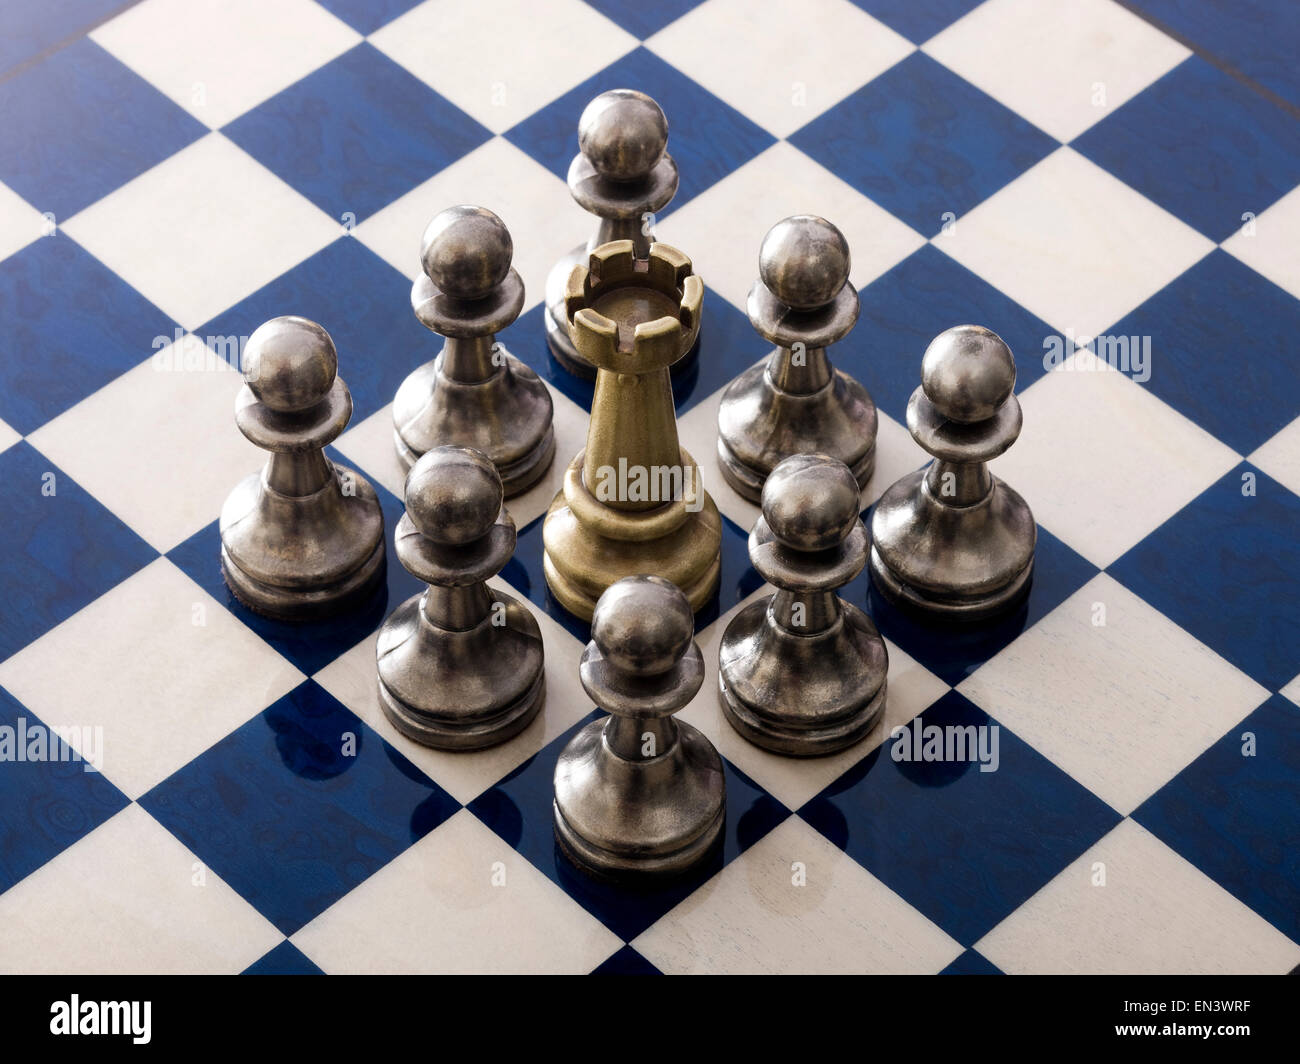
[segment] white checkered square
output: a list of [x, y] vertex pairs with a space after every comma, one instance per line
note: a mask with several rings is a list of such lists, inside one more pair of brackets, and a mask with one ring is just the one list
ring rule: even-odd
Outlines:
[[215, 130], [268, 99], [358, 43], [362, 36], [312, 0], [145, 0], [90, 33], [91, 38], [207, 126]]
[[1300, 418], [1297, 418], [1268, 440], [1249, 456], [1249, 461], [1295, 494], [1300, 495]]
[[5, 422], [0, 419], [0, 452], [4, 451], [22, 439], [21, 435]]
[[187, 330], [191, 331], [342, 235], [338, 224], [219, 133], [211, 133], [72, 217], [63, 229]]
[[0, 896], [0, 921], [6, 929], [0, 940], [0, 970], [16, 974], [238, 974], [283, 939], [278, 931], [139, 806], [132, 804]]
[[305, 677], [167, 559], [160, 557], [0, 665], [0, 683], [50, 726], [76, 726], [102, 736], [102, 770], [106, 778], [134, 800], [295, 687]]
[[53, 232], [53, 228], [44, 215], [4, 184], [0, 182], [0, 261], [8, 257], [42, 236]]
[[1300, 187], [1296, 187], [1256, 217], [1245, 221], [1242, 228], [1222, 243], [1222, 248], [1295, 297], [1300, 298], [1300, 256], [1296, 250], [1300, 243]]
[[962, 952], [961, 945], [798, 817], [790, 817], [631, 943], [635, 948], [660, 969], [670, 974], [848, 974], [852, 973], [931, 974], [939, 972]]
[[1241, 457], [1141, 386], [1088, 351], [1080, 349], [1020, 395], [1025, 424], [1017, 443], [990, 467], [1028, 500], [1037, 520], [1085, 558], [1104, 569], [1236, 465]]
[[564, 182], [503, 138], [497, 136], [355, 227], [354, 236], [399, 271], [414, 281], [421, 273], [420, 253], [422, 233], [434, 216], [451, 205], [470, 204], [485, 207], [500, 216], [510, 231], [514, 248], [513, 264], [525, 283], [524, 313], [543, 300], [546, 277], [562, 251], [584, 243], [595, 224], [591, 216], [577, 206]]
[[856, 744], [835, 754], [814, 758], [789, 758], [765, 751], [744, 739], [727, 721], [720, 704], [718, 669], [720, 643], [728, 623], [738, 612], [753, 601], [776, 592], [767, 584], [712, 624], [696, 638], [705, 661], [705, 681], [694, 699], [679, 715], [681, 719], [699, 728], [728, 760], [790, 809], [801, 807], [886, 741], [893, 728], [906, 724], [949, 691], [947, 685], [895, 645], [886, 641], [889, 661], [885, 715], [869, 735]]
[[242, 386], [242, 375], [191, 334], [179, 343], [164, 344], [140, 364], [33, 433], [28, 439], [160, 552], [165, 553], [210, 523], [235, 483], [264, 464], [267, 456], [236, 431], [233, 422], [234, 399]]
[[850, 281], [861, 289], [925, 244], [923, 237], [793, 146], [780, 141], [668, 216], [656, 229], [656, 235], [665, 242], [688, 250], [696, 270], [708, 286], [743, 311], [749, 290], [758, 278], [759, 247], [766, 232], [781, 219], [794, 214], [815, 214], [825, 217], [843, 231], [853, 253]]
[[1126, 819], [978, 942], [976, 949], [1006, 973], [1207, 975], [1212, 974], [1283, 974], [1300, 962], [1300, 948], [1139, 825]]
[[[509, 742], [475, 752], [443, 752], [414, 742], [395, 729], [378, 705], [376, 670], [376, 632], [316, 674], [314, 679], [462, 804], [468, 803], [574, 725], [594, 708], [579, 683], [578, 671], [583, 645], [544, 612], [529, 606], [542, 631], [545, 650], [546, 702], [540, 714], [525, 731]], [[518, 599], [519, 592], [498, 578], [491, 581], [492, 586]]]
[[372, 44], [493, 132], [502, 133], [636, 47], [637, 39], [579, 0], [549, 0], [543, 10], [525, 0], [428, 0], [380, 29], [369, 38]]
[[965, 680], [957, 689], [1122, 814], [1129, 814], [1266, 699], [1269, 692], [1107, 575], [1100, 574]]
[[1080, 337], [1093, 337], [1114, 324], [1214, 248], [1213, 243], [1139, 193], [1070, 148], [1061, 148], [973, 209], [933, 240], [934, 244], [1058, 330]]
[[294, 935], [291, 941], [328, 974], [444, 974], [539, 973], [586, 974], [621, 947], [621, 941], [468, 811], [462, 810], [408, 849]]
[[923, 45], [922, 50], [1059, 140], [1069, 142], [1187, 58], [1189, 50], [1111, 0], [988, 0]]
[[788, 136], [913, 51], [912, 43], [846, 0], [805, 0], [793, 5], [774, 0], [708, 0], [648, 39], [646, 46], [737, 110], [779, 137]]
[[[585, 444], [588, 421], [588, 413], [548, 384], [554, 407], [553, 427], [556, 440], [556, 457], [546, 473], [527, 491], [506, 501], [506, 508], [520, 530], [545, 513], [560, 488], [569, 462]], [[365, 473], [399, 498], [403, 498], [406, 473], [396, 456], [393, 440], [392, 408], [389, 404], [346, 432], [336, 443], [338, 450]], [[434, 357], [441, 346], [431, 334], [430, 358]], [[715, 482], [709, 479], [710, 489]]]

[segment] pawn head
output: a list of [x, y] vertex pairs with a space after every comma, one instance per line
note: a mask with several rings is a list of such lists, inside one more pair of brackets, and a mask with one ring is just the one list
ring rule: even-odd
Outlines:
[[464, 205], [448, 208], [435, 216], [424, 231], [421, 247], [422, 270], [439, 290], [457, 299], [474, 300], [485, 297], [505, 280], [510, 270], [513, 253], [513, 243], [508, 229], [499, 217], [485, 208]]
[[337, 376], [337, 353], [332, 339], [322, 326], [303, 317], [283, 316], [272, 319], [257, 328], [249, 338], [244, 351], [244, 380], [260, 403], [277, 413], [292, 413], [309, 409], [320, 403], [329, 393]]
[[798, 454], [786, 458], [776, 466], [766, 479], [762, 492], [761, 505], [763, 517], [775, 538], [783, 545], [802, 552], [813, 552], [835, 548], [847, 538], [859, 519], [860, 499], [859, 488], [853, 474], [843, 462], [823, 454]]
[[668, 127], [664, 112], [652, 98], [636, 90], [616, 89], [600, 94], [587, 105], [579, 119], [579, 149], [599, 175], [609, 180], [626, 182], [644, 179], [649, 175], [666, 150]]
[[958, 423], [973, 423], [990, 419], [1013, 392], [1016, 376], [1015, 362], [1009, 347], [998, 335], [981, 326], [961, 325], [944, 331], [929, 344], [922, 359], [922, 389], [941, 416]]
[[621, 579], [607, 588], [596, 603], [592, 623], [592, 638], [601, 653], [616, 669], [633, 675], [650, 676], [664, 673], [680, 660], [690, 647], [694, 633], [694, 619], [688, 600], [677, 586], [658, 576], [634, 576]]
[[497, 520], [503, 501], [503, 489], [499, 475], [492, 462], [481, 452], [468, 447], [442, 446], [425, 453], [412, 468], [405, 483], [405, 506], [412, 523], [425, 538], [446, 546], [464, 545], [485, 537]]
[[759, 260], [760, 277], [763, 283], [779, 301], [794, 309], [809, 310], [824, 306], [834, 300], [848, 280], [851, 264], [850, 250], [846, 239], [839, 229], [827, 220], [813, 215], [795, 215], [780, 221], [769, 230], [761, 245]]

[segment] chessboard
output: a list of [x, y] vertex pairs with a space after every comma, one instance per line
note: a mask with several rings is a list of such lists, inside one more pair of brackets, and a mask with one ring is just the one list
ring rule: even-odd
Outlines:
[[[2, 972], [918, 972], [1286, 972], [1300, 963], [1300, 77], [1300, 18], [1286, 0], [1224, 5], [1167, 0], [803, 0], [799, 3], [469, 0], [11, 0], [0, 14], [0, 918]], [[485, 753], [437, 753], [402, 738], [377, 708], [374, 636], [385, 614], [421, 588], [390, 556], [385, 608], [298, 627], [259, 618], [234, 601], [222, 583], [217, 517], [227, 492], [265, 460], [233, 423], [241, 343], [267, 318], [302, 314], [330, 330], [356, 409], [329, 456], [377, 485], [390, 535], [403, 510], [390, 407], [398, 383], [439, 350], [408, 302], [425, 223], [459, 202], [488, 206], [509, 225], [527, 292], [524, 313], [499, 339], [552, 389], [558, 457], [545, 481], [509, 503], [520, 537], [499, 586], [530, 602], [545, 635], [547, 703], [526, 733]], [[1027, 500], [1039, 524], [1035, 577], [1024, 609], [1001, 621], [948, 628], [899, 615], [859, 577], [842, 594], [871, 613], [889, 645], [888, 714], [871, 738], [834, 757], [794, 760], [759, 751], [730, 729], [717, 704], [717, 647], [728, 618], [765, 589], [746, 556], [756, 508], [728, 490], [714, 464], [720, 390], [768, 351], [743, 311], [766, 229], [800, 211], [829, 217], [848, 236], [862, 316], [830, 357], [865, 384], [880, 410], [878, 461], [862, 509], [927, 459], [903, 424], [928, 340], [960, 322], [993, 328], [1015, 351], [1024, 434], [992, 468]], [[649, 92], [665, 110], [682, 182], [656, 233], [691, 257], [707, 288], [698, 361], [674, 382], [680, 430], [725, 518], [719, 594], [697, 617], [706, 684], [681, 717], [709, 736], [726, 761], [727, 821], [721, 854], [697, 875], [665, 887], [621, 887], [588, 880], [555, 850], [551, 780], [559, 750], [596, 713], [576, 675], [588, 629], [547, 596], [540, 521], [585, 433], [592, 388], [554, 363], [544, 339], [543, 282], [552, 263], [592, 231], [564, 182], [586, 101], [618, 86]], [[997, 738], [988, 758], [902, 758], [903, 738], [972, 727]]]

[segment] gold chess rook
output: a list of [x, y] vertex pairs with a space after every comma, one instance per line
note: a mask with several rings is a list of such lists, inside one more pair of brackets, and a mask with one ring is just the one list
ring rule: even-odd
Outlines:
[[699, 465], [679, 445], [669, 367], [690, 351], [699, 329], [704, 287], [685, 254], [663, 243], [650, 244], [647, 256], [638, 259], [631, 239], [603, 243], [571, 271], [565, 291], [565, 311], [575, 349], [598, 369], [586, 447], [574, 457], [543, 525], [545, 577], [554, 596], [573, 614], [590, 621], [597, 599], [610, 585], [625, 577], [644, 574], [660, 576], [681, 589], [696, 612], [711, 598], [719, 579], [721, 520], [715, 505], [701, 484]]

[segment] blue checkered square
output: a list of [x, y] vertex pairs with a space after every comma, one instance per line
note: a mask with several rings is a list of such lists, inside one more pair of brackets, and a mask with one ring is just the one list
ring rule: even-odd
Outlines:
[[0, 334], [0, 416], [22, 434], [30, 433], [152, 355], [160, 341], [174, 340], [176, 326], [166, 315], [68, 237], [56, 231], [0, 262], [0, 312], [5, 322]]
[[1300, 941], [1300, 707], [1277, 694], [1252, 713], [1132, 814], [1136, 820], [1291, 938]]
[[856, 5], [915, 43], [920, 45], [978, 6], [981, 0], [852, 0]]
[[6, 484], [6, 505], [0, 509], [0, 540], [7, 548], [0, 556], [0, 599], [6, 606], [0, 617], [0, 659], [16, 653], [157, 557], [157, 552], [71, 478], [26, 442], [21, 442], [0, 454], [0, 483]]
[[0, 892], [7, 890], [129, 804], [128, 799], [101, 774], [88, 768], [61, 740], [44, 747], [44, 760], [28, 760], [29, 753], [38, 754], [37, 742], [50, 743], [48, 725], [0, 687], [0, 748], [4, 748], [4, 761], [0, 768]]
[[143, 796], [139, 803], [287, 936], [293, 933], [457, 811], [461, 806], [345, 707], [312, 681], [305, 682]]
[[1245, 212], [1259, 214], [1300, 181], [1300, 126], [1294, 118], [1195, 55], [1078, 138], [1073, 145], [1077, 150], [1216, 242], [1223, 240], [1242, 225]]
[[326, 974], [290, 942], [286, 940], [266, 954], [240, 974], [246, 975], [321, 975]]
[[1168, 32], [1185, 38], [1190, 45], [1215, 54], [1242, 74], [1295, 106], [1300, 107], [1300, 69], [1294, 60], [1300, 53], [1300, 19], [1293, 4], [1285, 0], [1236, 0], [1232, 3], [1205, 3], [1194, 0], [1136, 0], [1134, 5], [1143, 15]]
[[1016, 391], [1022, 391], [1044, 374], [1044, 340], [1056, 331], [998, 290], [932, 246], [927, 244], [860, 291], [861, 314], [854, 331], [831, 351], [836, 364], [864, 383], [879, 408], [901, 423], [905, 421], [907, 403], [920, 382], [920, 360], [927, 346], [939, 333], [958, 324], [976, 324], [991, 328], [1007, 342], [1015, 356], [1017, 373]]
[[409, 308], [410, 282], [357, 240], [343, 236], [195, 330], [200, 337], [246, 337], [267, 320], [285, 314], [295, 314], [320, 323], [331, 335], [339, 355], [339, 374], [347, 384], [354, 400], [353, 425], [390, 403], [401, 381], [419, 365], [434, 358], [444, 341], [421, 326]]
[[[1068, 598], [1097, 574], [1097, 568], [1039, 525], [1030, 591], [1021, 605], [1009, 613], [974, 623], [951, 622], [924, 617], [894, 606], [880, 595], [866, 570], [840, 593], [857, 604], [865, 601], [880, 632], [948, 684], [957, 685]], [[870, 528], [870, 510], [864, 517]]]
[[1300, 497], [1258, 470], [1244, 464], [1230, 472], [1107, 569], [1110, 573], [1151, 605], [1270, 690], [1277, 691], [1300, 672], [1300, 599], [1294, 592], [1300, 565]]
[[423, 0], [316, 0], [321, 6], [361, 33], [368, 35], [418, 5]]
[[[340, 615], [306, 623], [276, 620], [256, 613], [237, 600], [224, 582], [220, 566], [221, 539], [217, 520], [168, 552], [168, 558], [209, 594], [303, 672], [311, 676], [376, 630], [396, 607], [412, 595], [423, 592], [425, 586], [399, 564], [392, 550], [392, 534], [404, 511], [403, 502], [371, 480], [383, 509], [387, 541], [387, 580], [367, 602]], [[326, 455], [341, 468], [350, 468], [347, 462], [330, 447]]]
[[491, 138], [489, 131], [365, 41], [224, 127], [227, 136], [334, 218], [358, 223]]
[[88, 30], [121, 7], [123, 0], [65, 0], [59, 3], [51, 3], [47, 0], [8, 0], [0, 8], [0, 74], [4, 74], [21, 64], [38, 61], [47, 51], [57, 48], [60, 43]]
[[[973, 761], [894, 761], [888, 740], [797, 813], [960, 943], [973, 944], [1117, 823], [1119, 815], [1000, 724], [997, 770], [985, 772]], [[988, 728], [998, 723], [954, 690], [935, 703], [918, 718], [922, 727]]]
[[699, 5], [703, 0], [661, 0], [653, 4], [638, 0], [587, 0], [588, 4], [640, 39], [647, 38]]
[[201, 124], [89, 39], [81, 39], [0, 84], [0, 179], [42, 211], [51, 211], [60, 221], [95, 202], [208, 132]]
[[917, 51], [796, 132], [789, 141], [921, 233], [931, 237], [940, 231], [948, 215], [961, 216], [1058, 147], [1056, 141], [923, 53]]
[[1300, 302], [1225, 252], [1215, 250], [1107, 332], [1115, 336], [1151, 338], [1152, 350], [1145, 387], [1242, 455], [1249, 454], [1291, 421], [1300, 407], [1300, 349], [1293, 339], [1300, 334]]

